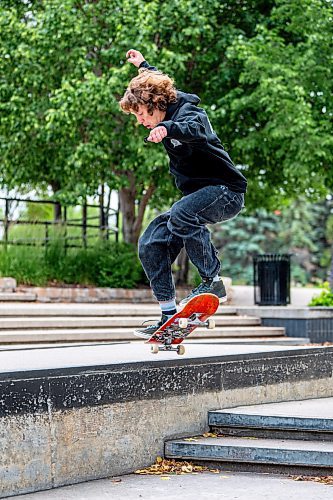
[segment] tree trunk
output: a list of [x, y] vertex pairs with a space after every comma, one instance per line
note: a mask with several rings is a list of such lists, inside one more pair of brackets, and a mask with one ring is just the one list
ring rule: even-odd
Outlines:
[[57, 222], [61, 222], [62, 220], [62, 208], [60, 202], [56, 202], [54, 205], [54, 221]]
[[136, 202], [135, 190], [126, 187], [119, 190], [119, 202], [120, 210], [122, 217], [122, 233], [124, 242], [136, 244], [137, 242], [134, 232], [135, 212], [135, 200]]
[[104, 209], [104, 203], [105, 187], [103, 183], [101, 186], [101, 192], [99, 196], [99, 219], [100, 237], [103, 239], [107, 238], [106, 237], [106, 219]]
[[128, 173], [129, 182], [129, 186], [119, 189], [119, 205], [122, 218], [122, 229], [123, 241], [129, 243], [134, 244], [136, 247], [141, 231], [145, 210], [152, 195], [155, 190], [155, 186], [151, 186], [145, 190], [138, 204], [136, 202], [138, 195], [135, 183], [135, 178], [132, 173]]
[[[62, 220], [62, 208], [60, 202], [56, 202], [54, 205], [54, 222], [61, 222]], [[51, 184], [52, 189], [54, 194], [58, 191], [60, 190], [60, 185], [58, 182], [54, 181]]]

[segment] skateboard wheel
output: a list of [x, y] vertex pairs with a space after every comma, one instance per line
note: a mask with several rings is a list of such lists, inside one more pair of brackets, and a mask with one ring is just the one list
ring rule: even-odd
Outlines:
[[159, 348], [158, 345], [152, 345], [151, 348], [151, 353], [156, 354], [159, 352]]
[[207, 328], [210, 329], [214, 329], [215, 327], [215, 320], [213, 319], [208, 319], [207, 322]]
[[188, 324], [188, 319], [186, 318], [180, 318], [179, 321], [179, 327], [181, 328], [185, 328], [183, 329], [187, 328]]
[[183, 355], [185, 352], [185, 346], [183, 345], [179, 345], [177, 348], [177, 354], [179, 355]]

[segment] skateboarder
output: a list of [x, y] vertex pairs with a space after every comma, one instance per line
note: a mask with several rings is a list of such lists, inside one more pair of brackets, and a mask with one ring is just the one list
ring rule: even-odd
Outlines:
[[161, 319], [158, 323], [137, 329], [135, 334], [148, 339], [170, 317], [177, 312], [171, 266], [183, 247], [203, 280], [179, 305], [184, 305], [190, 298], [203, 293], [214, 293], [222, 303], [227, 300], [225, 288], [222, 279], [219, 275], [221, 267], [217, 252], [212, 243], [207, 225], [226, 221], [236, 216], [243, 207], [247, 183], [246, 179], [235, 167], [212, 127], [205, 111], [198, 106], [200, 99], [196, 95], [177, 91], [171, 78], [146, 62], [141, 52], [131, 49], [126, 54], [127, 60], [139, 69], [139, 75], [132, 79], [119, 104], [123, 112], [133, 114], [139, 123], [151, 131], [146, 141], [154, 143], [162, 142], [170, 159], [170, 172], [175, 178], [176, 184], [183, 196], [167, 212], [163, 213], [151, 222], [139, 240], [139, 257], [150, 283], [153, 293], [160, 305], [162, 313]]

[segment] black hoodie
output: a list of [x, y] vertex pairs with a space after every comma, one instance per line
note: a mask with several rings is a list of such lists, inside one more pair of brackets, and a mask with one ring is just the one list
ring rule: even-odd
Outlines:
[[[165, 118], [158, 126], [164, 126], [169, 134], [162, 141], [170, 160], [170, 172], [174, 175], [177, 187], [186, 195], [196, 191], [201, 188], [210, 185], [224, 185], [234, 192], [246, 193], [247, 179], [237, 170], [228, 154], [223, 147], [212, 127], [205, 111], [197, 106], [201, 99], [196, 95], [177, 91], [177, 102], [168, 105]], [[145, 60], [140, 66], [154, 71], [157, 68], [150, 66]]]

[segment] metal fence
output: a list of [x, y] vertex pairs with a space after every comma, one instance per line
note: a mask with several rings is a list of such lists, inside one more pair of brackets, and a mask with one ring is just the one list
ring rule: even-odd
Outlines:
[[[0, 237], [0, 245], [4, 245], [5, 249], [9, 245], [42, 246], [46, 247], [56, 238], [51, 235], [52, 229], [57, 229], [57, 234], [56, 239], [63, 241], [65, 250], [68, 248], [89, 248], [89, 239], [94, 239], [98, 236], [103, 239], [118, 241], [119, 229], [119, 211], [101, 205], [85, 203], [81, 205], [60, 205], [59, 202], [50, 200], [37, 200], [18, 198], [12, 198], [0, 197], [0, 201], [4, 201], [4, 212], [0, 217], [0, 228], [2, 229]], [[34, 218], [31, 220], [24, 218], [18, 208], [20, 204], [42, 204], [46, 206], [52, 206], [55, 212], [57, 208], [57, 217], [52, 220], [45, 220]], [[15, 230], [18, 226], [37, 227], [44, 227], [43, 237], [35, 237], [34, 235], [26, 237], [15, 237]], [[80, 207], [82, 212], [79, 218], [68, 218], [68, 211], [70, 207]], [[70, 234], [70, 228], [80, 228], [80, 234], [76, 235]], [[87, 234], [89, 230], [97, 231], [95, 236]], [[92, 210], [99, 215], [90, 214]], [[15, 216], [15, 211], [18, 212]]]

